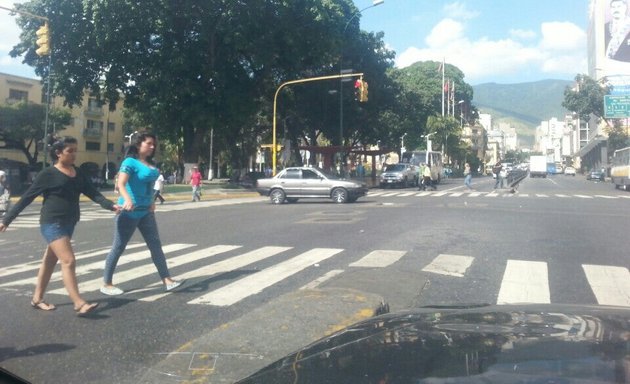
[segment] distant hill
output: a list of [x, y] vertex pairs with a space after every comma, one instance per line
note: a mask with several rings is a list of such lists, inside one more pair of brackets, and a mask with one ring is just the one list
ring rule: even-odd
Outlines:
[[561, 121], [568, 112], [562, 106], [565, 88], [572, 85], [572, 81], [548, 79], [535, 82], [512, 84], [487, 83], [473, 86], [474, 95], [473, 102], [480, 112], [492, 115], [494, 125], [503, 122], [509, 123], [516, 128], [517, 132], [525, 145], [532, 144], [536, 128], [541, 122], [555, 117]]

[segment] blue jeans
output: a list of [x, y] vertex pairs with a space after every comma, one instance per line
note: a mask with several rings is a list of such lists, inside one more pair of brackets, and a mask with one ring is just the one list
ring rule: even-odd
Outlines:
[[150, 251], [151, 257], [161, 279], [170, 277], [164, 253], [163, 252], [154, 213], [150, 212], [140, 218], [133, 218], [123, 212], [115, 217], [115, 225], [114, 238], [112, 248], [106, 259], [104, 274], [104, 284], [112, 284], [113, 275], [118, 261], [124, 251], [136, 228], [139, 229]]
[[464, 185], [469, 189], [473, 188], [471, 186], [472, 175], [470, 173], [465, 176]]
[[71, 239], [75, 228], [76, 223], [66, 223], [55, 222], [51, 223], [44, 223], [40, 224], [40, 231], [42, 235], [48, 244], [63, 237], [67, 237]]
[[192, 189], [192, 201], [200, 201], [201, 199], [201, 186], [194, 186], [193, 184]]

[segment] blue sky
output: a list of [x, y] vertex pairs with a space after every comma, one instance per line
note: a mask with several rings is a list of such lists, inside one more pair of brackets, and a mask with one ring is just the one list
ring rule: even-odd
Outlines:
[[[550, 78], [572, 80], [577, 73], [587, 73], [586, 34], [588, 22], [588, 0], [529, 0], [525, 1], [475, 0], [446, 1], [436, 0], [385, 0], [384, 4], [366, 10], [362, 13], [361, 26], [366, 31], [384, 31], [386, 44], [397, 53], [396, 63], [398, 67], [404, 67], [418, 61], [433, 60], [446, 62], [457, 66], [465, 73], [467, 82], [473, 85], [486, 82], [509, 83], [527, 82]], [[362, 9], [372, 4], [372, 0], [354, 0], [357, 7]]]
[[[370, 31], [384, 31], [386, 44], [397, 53], [396, 65], [402, 67], [424, 60], [445, 61], [458, 67], [465, 73], [467, 82], [474, 85], [487, 82], [508, 83], [519, 83], [551, 78], [572, 80], [577, 73], [586, 73], [586, 34], [588, 19], [588, 0], [467, 0], [453, 1], [431, 0], [385, 0], [384, 4], [365, 10], [361, 18], [361, 28]], [[31, 68], [22, 64], [20, 59], [11, 59], [8, 53], [19, 37], [19, 30], [8, 11], [0, 9], [0, 72], [29, 77], [36, 77]], [[371, 5], [373, 0], [354, 0], [357, 7], [362, 9]], [[10, 8], [15, 1], [0, 0], [0, 5]]]

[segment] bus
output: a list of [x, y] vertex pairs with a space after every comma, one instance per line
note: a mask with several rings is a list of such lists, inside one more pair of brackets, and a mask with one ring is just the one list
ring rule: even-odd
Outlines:
[[403, 153], [401, 162], [405, 163], [409, 163], [419, 167], [423, 163], [430, 165], [432, 178], [437, 184], [441, 181], [441, 177], [443, 173], [444, 167], [443, 160], [441, 152], [435, 151], [418, 150], [416, 151], [408, 151]]
[[630, 147], [626, 147], [615, 151], [613, 157], [611, 171], [611, 176], [612, 182], [615, 186], [615, 188], [620, 188], [626, 190], [630, 190]]

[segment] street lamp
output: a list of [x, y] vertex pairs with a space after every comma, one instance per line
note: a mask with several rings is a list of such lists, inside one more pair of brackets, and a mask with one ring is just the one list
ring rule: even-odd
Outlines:
[[427, 144], [427, 151], [432, 151], [432, 142], [430, 139], [430, 137], [436, 134], [438, 132], [433, 132], [425, 135], [421, 135], [422, 138], [426, 138]]
[[[346, 24], [343, 31], [342, 35], [340, 52], [339, 71], [339, 75], [343, 74], [343, 61], [344, 41], [346, 32], [349, 25], [352, 20], [366, 10], [375, 7], [384, 3], [384, 0], [373, 0], [371, 5], [360, 10], [353, 14]], [[343, 82], [343, 77], [340, 81], [339, 89], [340, 101], [340, 111], [339, 132], [339, 136], [340, 144], [343, 148]]]

